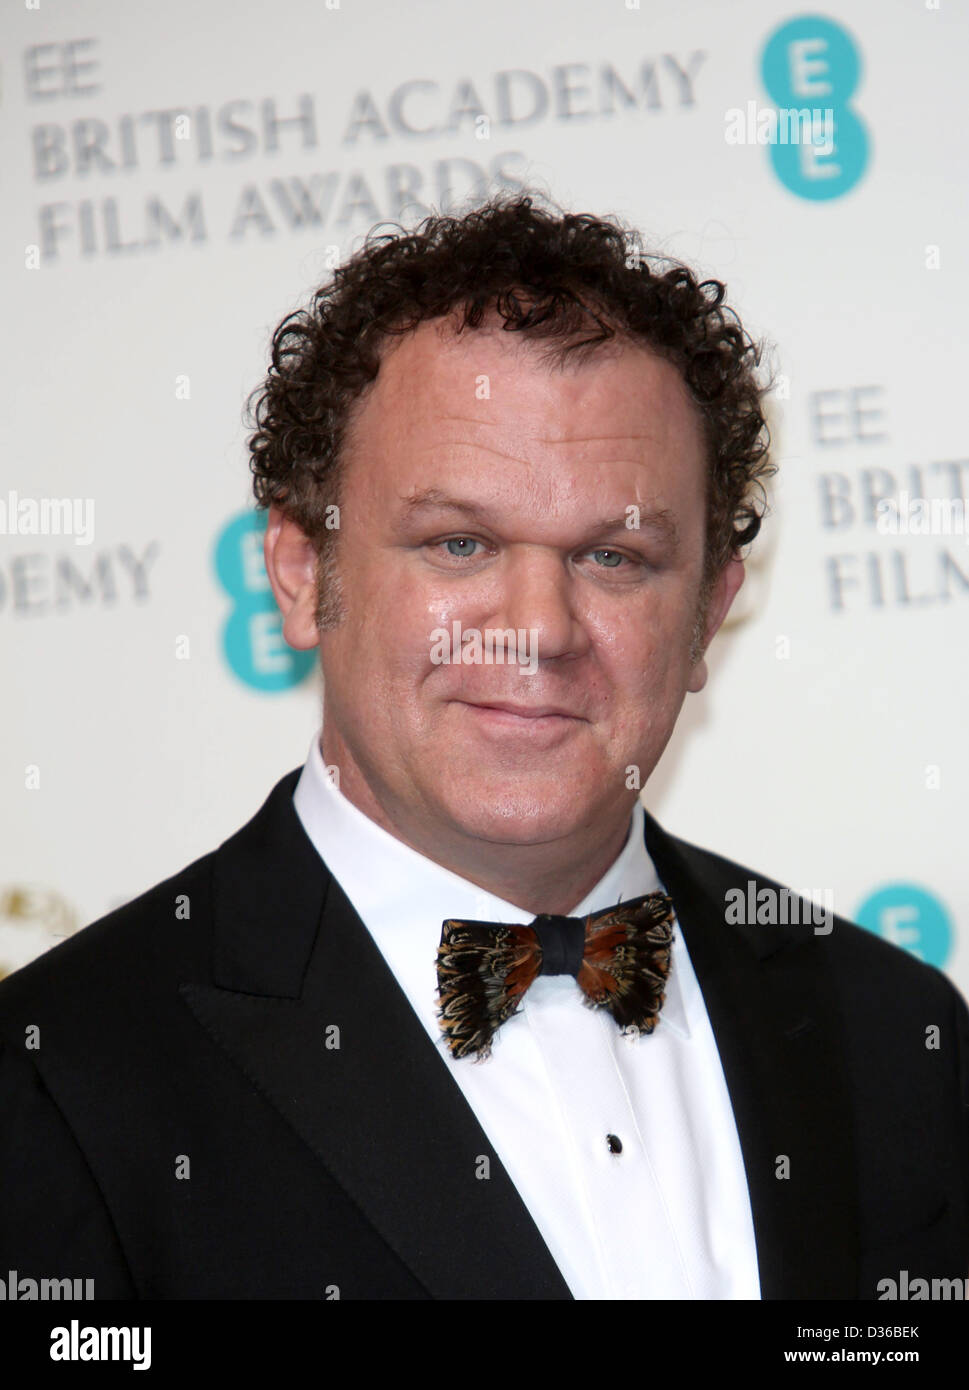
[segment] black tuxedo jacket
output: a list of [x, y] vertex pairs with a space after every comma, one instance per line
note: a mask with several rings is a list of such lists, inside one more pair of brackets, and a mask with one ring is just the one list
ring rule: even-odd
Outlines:
[[[220, 847], [0, 983], [0, 1271], [36, 1278], [92, 1278], [95, 1298], [367, 1298], [568, 1299], [569, 1290], [497, 1156], [354, 910], [310, 843], [291, 804], [298, 769], [281, 780], [255, 818]], [[646, 845], [676, 909], [712, 1023], [734, 1110], [749, 1185], [763, 1298], [874, 1298], [881, 1279], [964, 1278], [969, 1272], [969, 1010], [944, 975], [840, 918], [826, 936], [808, 926], [726, 925], [724, 907], [729, 888], [778, 884], [666, 834], [647, 814]], [[429, 923], [429, 950], [436, 947], [440, 923]]]

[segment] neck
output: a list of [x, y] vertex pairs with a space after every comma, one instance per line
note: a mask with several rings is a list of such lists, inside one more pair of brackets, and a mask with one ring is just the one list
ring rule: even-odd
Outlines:
[[[458, 824], [440, 825], [421, 815], [421, 808], [403, 805], [384, 794], [379, 800], [351, 758], [345, 756], [338, 762], [341, 769], [340, 792], [366, 816], [403, 843], [429, 859], [497, 897], [535, 915], [546, 913], [570, 915], [622, 853], [628, 836], [634, 796], [610, 803], [607, 811], [572, 834], [541, 843], [517, 844], [490, 841], [467, 835]], [[324, 730], [323, 764], [337, 761], [326, 747]]]

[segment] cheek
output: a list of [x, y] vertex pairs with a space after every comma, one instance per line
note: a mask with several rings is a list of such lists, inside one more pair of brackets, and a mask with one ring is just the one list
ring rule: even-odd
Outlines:
[[665, 737], [677, 717], [683, 701], [689, 671], [687, 638], [679, 632], [675, 637], [640, 633], [635, 645], [612, 647], [602, 670], [603, 681], [611, 688], [611, 701], [621, 736], [635, 742], [644, 738]]
[[599, 616], [587, 625], [601, 669], [617, 687], [654, 688], [663, 681], [663, 675], [673, 663], [673, 656], [678, 641], [682, 640], [669, 613], [641, 605], [634, 610], [631, 604], [629, 611], [619, 616], [614, 612]]
[[392, 722], [405, 718], [407, 710], [414, 708], [428, 682], [432, 691], [436, 680], [443, 679], [440, 672], [449, 670], [433, 661], [434, 640], [431, 635], [439, 625], [450, 632], [450, 622], [442, 623], [420, 603], [407, 603], [407, 597], [387, 603], [386, 592], [360, 643], [351, 643], [350, 660], [368, 669], [373, 693], [371, 700], [387, 706], [381, 712], [382, 719]]

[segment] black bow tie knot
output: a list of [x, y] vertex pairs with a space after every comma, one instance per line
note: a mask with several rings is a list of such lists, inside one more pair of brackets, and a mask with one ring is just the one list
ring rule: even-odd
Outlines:
[[541, 913], [528, 926], [453, 919], [444, 920], [437, 960], [441, 1028], [451, 1054], [457, 1059], [473, 1053], [480, 1059], [489, 1055], [495, 1032], [518, 1008], [522, 997], [538, 975], [569, 974], [575, 976], [589, 1007], [606, 1009], [623, 1030], [645, 1035], [653, 1031], [665, 997], [664, 990], [670, 967], [673, 919], [673, 901], [664, 893], [654, 893], [578, 918]]
[[585, 946], [585, 919], [551, 914], [539, 914], [531, 924], [531, 928], [536, 934], [541, 951], [541, 963], [539, 973], [543, 975], [553, 975], [570, 974], [577, 977], [582, 964]]

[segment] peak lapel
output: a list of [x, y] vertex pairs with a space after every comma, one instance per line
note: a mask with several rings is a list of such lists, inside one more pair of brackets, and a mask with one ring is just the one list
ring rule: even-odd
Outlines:
[[291, 804], [298, 770], [283, 778], [253, 821], [219, 849], [216, 857], [213, 984], [183, 985], [182, 996], [204, 1028], [312, 1150], [433, 1298], [570, 1298], [570, 1294], [539, 1233], [485, 1135], [349, 901], [310, 843]]
[[[672, 838], [646, 813], [646, 845], [660, 877], [672, 897], [712, 1025], [734, 1111], [749, 1187], [763, 1299], [856, 1299], [858, 1283], [858, 1216], [850, 1092], [844, 1059], [843, 1028], [823, 944], [809, 926], [733, 925], [726, 921], [727, 891], [738, 888], [746, 895], [748, 871]], [[763, 877], [758, 886], [778, 886]]]

